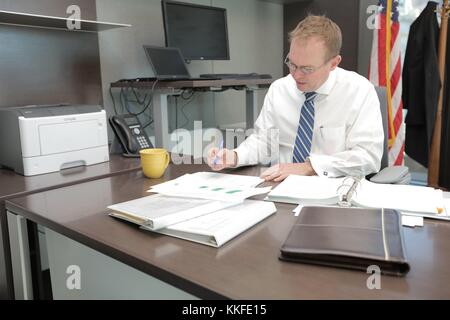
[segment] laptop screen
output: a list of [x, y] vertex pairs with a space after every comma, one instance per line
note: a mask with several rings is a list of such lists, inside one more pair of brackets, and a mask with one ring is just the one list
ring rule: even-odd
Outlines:
[[145, 51], [148, 59], [153, 70], [155, 77], [159, 79], [189, 79], [190, 75], [185, 65], [184, 60], [179, 49], [177, 48], [160, 47], [148, 46], [144, 46]]

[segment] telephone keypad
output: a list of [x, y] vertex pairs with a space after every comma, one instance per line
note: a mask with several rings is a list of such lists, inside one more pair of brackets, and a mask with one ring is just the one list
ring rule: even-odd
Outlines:
[[141, 148], [148, 148], [150, 147], [147, 141], [144, 136], [138, 136], [136, 137]]

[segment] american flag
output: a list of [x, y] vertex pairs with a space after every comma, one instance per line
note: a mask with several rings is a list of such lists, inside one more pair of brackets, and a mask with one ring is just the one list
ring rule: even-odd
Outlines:
[[380, 0], [378, 6], [379, 10], [376, 19], [376, 27], [373, 34], [372, 50], [369, 71], [369, 79], [375, 86], [386, 87], [388, 103], [389, 153], [389, 165], [402, 165], [404, 160], [404, 141], [405, 129], [402, 112], [403, 106], [401, 98], [402, 94], [402, 83], [401, 76], [402, 72], [400, 46], [399, 21], [398, 0]]

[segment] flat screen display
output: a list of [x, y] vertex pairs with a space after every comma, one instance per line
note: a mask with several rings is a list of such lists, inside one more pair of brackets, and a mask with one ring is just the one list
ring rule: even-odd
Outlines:
[[228, 37], [226, 9], [208, 6], [203, 6], [171, 1], [162, 1], [164, 27], [167, 47], [176, 47], [180, 49], [185, 59], [190, 60], [230, 60]]

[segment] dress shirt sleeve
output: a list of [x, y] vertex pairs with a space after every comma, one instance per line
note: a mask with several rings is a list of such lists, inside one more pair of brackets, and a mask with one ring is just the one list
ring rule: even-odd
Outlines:
[[238, 156], [238, 161], [237, 166], [254, 165], [260, 163], [265, 164], [269, 164], [271, 159], [278, 148], [278, 142], [276, 138], [279, 130], [275, 128], [273, 118], [273, 84], [269, 89], [265, 97], [264, 104], [260, 113], [255, 123], [253, 133], [234, 150]]
[[334, 177], [345, 176], [364, 176], [379, 171], [380, 169], [383, 150], [384, 134], [379, 100], [373, 85], [365, 97], [353, 124], [346, 131], [346, 147], [344, 151], [331, 155], [311, 154], [309, 159], [314, 170], [320, 176]]

